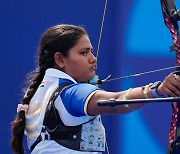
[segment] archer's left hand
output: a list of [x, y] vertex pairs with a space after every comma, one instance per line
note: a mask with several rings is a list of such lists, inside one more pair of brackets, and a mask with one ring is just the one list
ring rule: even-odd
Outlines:
[[172, 72], [174, 73], [169, 74], [160, 85], [157, 89], [157, 93], [160, 95], [174, 97], [180, 96], [180, 76], [176, 74], [178, 73], [176, 72]]

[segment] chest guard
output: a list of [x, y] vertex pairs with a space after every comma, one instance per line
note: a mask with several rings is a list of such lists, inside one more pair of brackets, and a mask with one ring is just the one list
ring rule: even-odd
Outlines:
[[37, 139], [31, 147], [31, 152], [35, 147], [35, 146], [43, 140], [53, 140], [59, 144], [67, 148], [78, 151], [99, 152], [105, 151], [105, 140], [106, 142], [105, 135], [105, 131], [101, 121], [101, 117], [97, 116], [86, 122], [79, 125], [73, 126], [66, 126], [61, 119], [57, 110], [54, 105], [54, 102], [59, 95], [61, 91], [65, 86], [69, 85], [69, 83], [65, 83], [58, 87], [52, 95], [48, 103], [46, 110], [42, 128], [41, 132]]

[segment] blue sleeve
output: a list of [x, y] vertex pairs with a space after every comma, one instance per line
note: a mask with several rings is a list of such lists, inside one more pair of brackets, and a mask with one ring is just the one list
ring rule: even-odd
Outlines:
[[86, 100], [91, 93], [95, 91], [101, 89], [93, 85], [85, 83], [78, 83], [76, 84], [72, 84], [68, 86], [62, 91], [61, 96], [62, 101], [67, 111], [72, 115], [78, 117], [86, 115], [84, 111], [84, 107]]

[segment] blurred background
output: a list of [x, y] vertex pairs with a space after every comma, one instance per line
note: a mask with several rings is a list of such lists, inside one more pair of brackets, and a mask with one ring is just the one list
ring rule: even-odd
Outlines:
[[[25, 1], [21, 0], [0, 0], [0, 86], [1, 84], [0, 93], [1, 100], [0, 117], [0, 154], [11, 154], [12, 152], [9, 145], [11, 136], [11, 124], [16, 114], [16, 108], [22, 97], [22, 92], [23, 84], [26, 78], [26, 74], [34, 69], [37, 63], [35, 63], [38, 45], [41, 36], [44, 31], [51, 26], [62, 23], [66, 23], [84, 26], [89, 35], [95, 51], [97, 50], [97, 47], [99, 35], [105, 0], [29, 0]], [[160, 2], [156, 0], [147, 1], [145, 0], [109, 0], [107, 7], [100, 49], [98, 59], [98, 66], [97, 73], [102, 80], [112, 73], [112, 78], [122, 76], [158, 69], [175, 65], [175, 52], [169, 52], [169, 47], [172, 43], [170, 34], [164, 23], [161, 12]], [[111, 154], [165, 154], [168, 146], [168, 136], [171, 118], [171, 105], [168, 103], [156, 103], [148, 105], [142, 109], [126, 115], [114, 115], [110, 116], [104, 115], [103, 120], [106, 130], [108, 147]], [[172, 70], [126, 79], [104, 83], [101, 87], [106, 90], [111, 91], [119, 91], [127, 89], [131, 87], [142, 86], [155, 81], [164, 79]], [[29, 152], [25, 143], [26, 152]]]

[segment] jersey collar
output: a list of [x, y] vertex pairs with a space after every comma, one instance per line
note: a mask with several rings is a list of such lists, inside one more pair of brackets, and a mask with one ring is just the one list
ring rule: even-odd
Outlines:
[[65, 73], [57, 69], [51, 68], [50, 68], [46, 70], [45, 75], [45, 79], [47, 77], [60, 78], [64, 78], [70, 80], [75, 83], [77, 83], [72, 77]]

